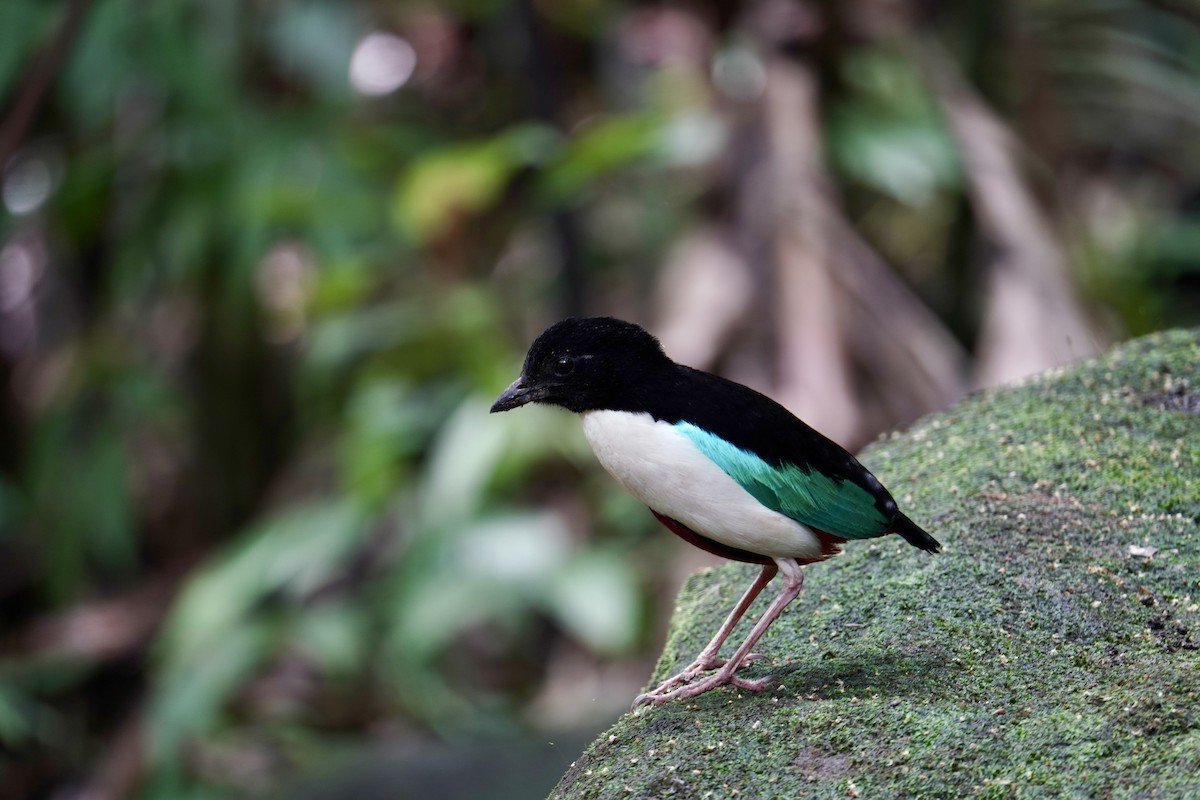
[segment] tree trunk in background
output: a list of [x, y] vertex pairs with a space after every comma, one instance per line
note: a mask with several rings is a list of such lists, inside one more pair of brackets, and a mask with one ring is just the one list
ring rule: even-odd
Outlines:
[[1041, 208], [1024, 178], [1018, 159], [1016, 141], [1004, 124], [960, 76], [951, 61], [940, 54], [935, 45], [926, 43], [916, 50], [918, 63], [922, 66], [956, 140], [978, 226], [985, 239], [986, 285], [974, 377], [975, 385], [986, 386], [1012, 381], [1093, 354], [1104, 346], [1101, 335], [1088, 320], [1072, 288], [1066, 254], [1046, 211]]
[[832, 439], [845, 442], [861, 437], [861, 418], [842, 330], [843, 306], [833, 276], [837, 259], [830, 221], [834, 217], [828, 181], [824, 173], [818, 86], [813, 72], [802, 63], [780, 55], [772, 55], [767, 62], [767, 80], [763, 106], [769, 152], [768, 165], [774, 183], [767, 202], [776, 227], [773, 233], [778, 293], [774, 299], [779, 333], [777, 399]]

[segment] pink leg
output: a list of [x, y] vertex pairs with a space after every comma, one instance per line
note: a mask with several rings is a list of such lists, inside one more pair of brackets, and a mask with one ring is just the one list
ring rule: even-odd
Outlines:
[[766, 586], [778, 572], [778, 566], [773, 563], [764, 566], [755, 580], [742, 596], [713, 638], [701, 652], [695, 661], [685, 672], [707, 671], [724, 665], [725, 660], [717, 657], [719, 650], [749, 607]]
[[[651, 700], [656, 696], [667, 691], [678, 684], [691, 682], [698, 674], [726, 665], [729, 660], [717, 658], [719, 650], [747, 609], [778, 572], [778, 566], [773, 563], [762, 566], [762, 570], [735, 606], [712, 639], [691, 664], [678, 674], [668, 679], [649, 692], [638, 696], [634, 702], [634, 706]], [[748, 653], [738, 667], [762, 657], [756, 654]]]
[[730, 659], [715, 673], [665, 692], [675, 684], [665, 685], [639, 697], [634, 704], [644, 703], [660, 704], [670, 699], [696, 696], [718, 686], [729, 684], [747, 690], [761, 690], [771, 681], [771, 677], [754, 680], [743, 679], [736, 676], [736, 670], [744, 661], [758, 640], [785, 608], [802, 591], [804, 576], [801, 566], [793, 559], [777, 559], [778, 568], [785, 581], [781, 591]]

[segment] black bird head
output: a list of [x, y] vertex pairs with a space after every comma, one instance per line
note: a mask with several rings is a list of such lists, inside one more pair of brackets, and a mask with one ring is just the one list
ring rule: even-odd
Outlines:
[[599, 409], [621, 408], [622, 400], [637, 394], [645, 379], [668, 370], [675, 365], [664, 353], [658, 341], [638, 325], [610, 317], [568, 318], [551, 326], [536, 339], [528, 351], [520, 377], [499, 396], [491, 408], [491, 412], [506, 411], [531, 402], [555, 405], [577, 412]]

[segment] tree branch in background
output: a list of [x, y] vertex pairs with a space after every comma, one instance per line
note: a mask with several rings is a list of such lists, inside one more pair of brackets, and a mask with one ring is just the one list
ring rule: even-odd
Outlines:
[[[803, 70], [790, 61], [772, 67], [770, 80], [792, 94], [791, 102], [775, 110], [777, 131], [771, 138], [778, 149], [791, 150], [792, 170], [778, 169], [784, 193], [780, 208], [780, 260], [783, 312], [793, 343], [803, 342], [806, 350], [794, 353], [795, 374], [810, 382], [804, 393], [822, 397], [832, 409], [841, 409], [840, 434], [846, 442], [864, 441], [879, 431], [946, 405], [965, 394], [965, 353], [932, 311], [914, 294], [850, 224], [832, 194], [832, 186], [821, 159], [819, 113], [814, 92], [802, 103]], [[807, 137], [785, 129], [806, 117]], [[853, 373], [857, 369], [871, 378], [860, 382]], [[802, 157], [807, 163], [801, 171], [794, 168]], [[855, 409], [854, 416], [844, 416], [846, 407]]]
[[755, 309], [755, 289], [750, 266], [731, 240], [731, 234], [723, 224], [708, 222], [688, 231], [670, 248], [658, 278], [656, 293], [657, 331], [668, 353], [683, 363], [707, 369], [712, 369], [737, 329]]
[[932, 89], [956, 141], [976, 218], [988, 246], [987, 283], [977, 354], [975, 382], [983, 386], [1011, 381], [1097, 352], [1105, 344], [1089, 321], [1073, 291], [1065, 249], [1025, 180], [1019, 165], [1015, 138], [999, 118], [961, 77], [952, 61], [932, 42], [925, 40], [913, 45], [912, 54]]
[[174, 597], [196, 560], [189, 558], [163, 568], [129, 591], [109, 598], [86, 601], [57, 613], [35, 619], [31, 624], [0, 642], [0, 661], [46, 662], [69, 661], [97, 662], [109, 661], [125, 657], [148, 641], [170, 609]]
[[967, 394], [967, 353], [946, 326], [841, 214], [829, 221], [840, 259], [835, 278], [846, 299], [848, 324], [846, 333], [856, 362], [872, 391], [863, 391], [862, 401], [868, 431], [885, 430], [946, 406]]
[[815, 76], [803, 63], [775, 53], [768, 59], [764, 111], [769, 146], [768, 163], [773, 180], [767, 212], [773, 217], [774, 256], [777, 268], [779, 349], [778, 392], [783, 403], [836, 440], [843, 442], [862, 437], [862, 424], [841, 323], [846, 311], [833, 279], [837, 255], [827, 222], [833, 215], [828, 181], [824, 171], [818, 88]]
[[64, 800], [119, 800], [132, 797], [143, 778], [146, 764], [145, 729], [146, 712], [144, 708], [136, 708], [124, 716], [119, 726], [107, 736], [107, 746], [93, 764], [88, 775], [81, 785], [63, 790], [59, 796]]
[[6, 166], [19, 148], [72, 48], [92, 0], [70, 0], [64, 8], [62, 17], [52, 39], [44, 46], [30, 65], [27, 76], [20, 84], [20, 88], [10, 105], [6, 108], [3, 122], [0, 126], [0, 171]]

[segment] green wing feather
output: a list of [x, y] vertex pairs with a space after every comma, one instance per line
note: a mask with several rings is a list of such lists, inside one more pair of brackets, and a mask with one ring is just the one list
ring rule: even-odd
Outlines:
[[811, 527], [848, 539], [864, 539], [879, 536], [890, 528], [892, 521], [875, 506], [876, 496], [849, 480], [835, 480], [812, 470], [805, 470], [793, 464], [773, 466], [749, 451], [740, 449], [721, 438], [687, 422], [679, 422], [673, 426], [686, 436], [709, 458], [763, 505]]

